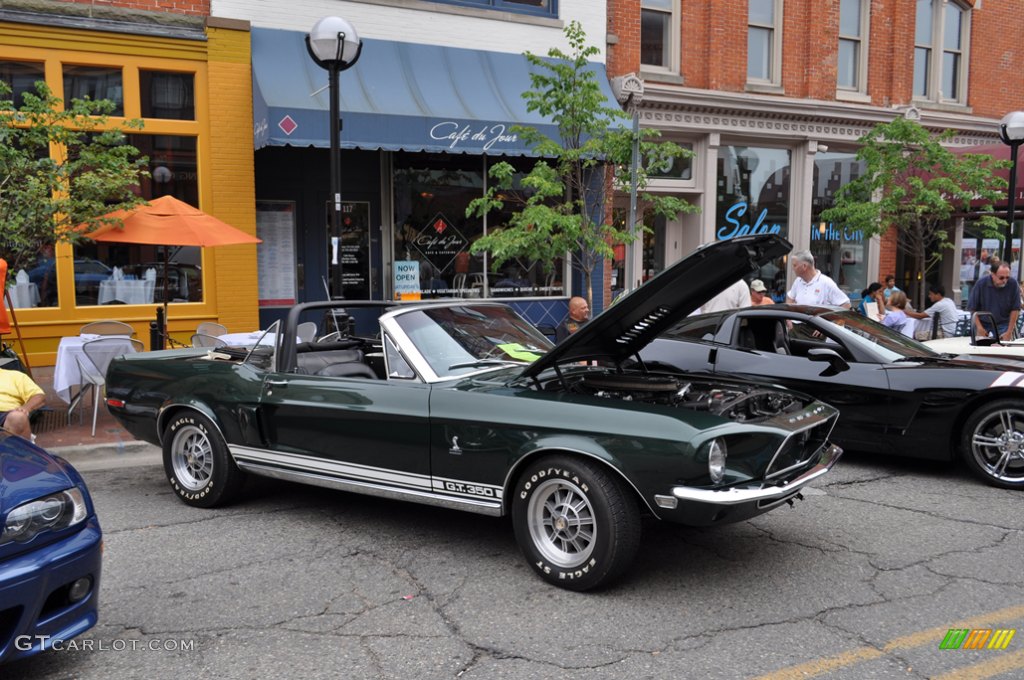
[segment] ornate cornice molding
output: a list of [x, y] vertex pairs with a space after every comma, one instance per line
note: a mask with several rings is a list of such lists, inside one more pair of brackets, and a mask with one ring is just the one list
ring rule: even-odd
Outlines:
[[719, 133], [725, 135], [754, 136], [776, 140], [813, 139], [821, 142], [854, 143], [877, 123], [887, 122], [901, 115], [915, 118], [926, 127], [939, 131], [952, 128], [958, 132], [948, 144], [958, 146], [992, 143], [998, 141], [998, 121], [956, 112], [935, 111], [913, 107], [884, 108], [854, 103], [801, 99], [746, 93], [721, 92], [659, 85], [647, 81], [640, 109], [640, 123], [659, 128], [666, 133]]

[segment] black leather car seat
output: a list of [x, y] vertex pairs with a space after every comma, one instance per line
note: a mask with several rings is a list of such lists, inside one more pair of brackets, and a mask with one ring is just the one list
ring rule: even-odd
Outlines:
[[747, 323], [740, 322], [742, 323], [739, 329], [737, 340], [737, 346], [742, 348], [751, 349], [757, 349], [755, 336], [754, 332]]
[[773, 346], [774, 344], [774, 350], [777, 354], [790, 355], [791, 353], [787, 329], [784, 322], [776, 320], [775, 325]]
[[321, 371], [332, 365], [350, 363], [362, 363], [364, 356], [363, 351], [356, 349], [348, 349], [346, 350], [332, 350], [320, 352], [301, 354], [297, 356], [297, 373], [312, 375], [321, 375]]

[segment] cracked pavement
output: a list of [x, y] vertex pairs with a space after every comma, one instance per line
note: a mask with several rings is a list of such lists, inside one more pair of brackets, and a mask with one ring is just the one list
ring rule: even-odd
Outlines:
[[[579, 594], [552, 588], [535, 577], [519, 554], [509, 521], [265, 480], [253, 480], [240, 504], [213, 511], [190, 508], [175, 500], [158, 465], [84, 472], [99, 511], [106, 539], [99, 625], [80, 638], [108, 648], [56, 651], [4, 668], [3, 678], [300, 678], [568, 678], [753, 677], [858, 649], [875, 650], [864, 659], [822, 674], [829, 678], [929, 677], [978, 662], [1000, 652], [938, 651], [938, 643], [890, 645], [895, 639], [1010, 607], [1021, 607], [1018, 619], [993, 621], [993, 629], [1024, 626], [1024, 588], [1018, 572], [1024, 549], [1024, 504], [1019, 494], [985, 486], [959, 467], [848, 455], [804, 501], [746, 522], [712, 529], [693, 529], [647, 521], [636, 564], [619, 584], [602, 592]], [[119, 651], [110, 648], [114, 640], [191, 641], [192, 649]], [[1019, 651], [1024, 644], [1020, 633], [1007, 651]]]

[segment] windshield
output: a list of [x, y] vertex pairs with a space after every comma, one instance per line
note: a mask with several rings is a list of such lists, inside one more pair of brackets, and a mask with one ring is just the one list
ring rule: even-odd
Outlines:
[[438, 377], [451, 377], [477, 371], [501, 363], [530, 363], [552, 348], [551, 342], [535, 328], [508, 307], [493, 305], [461, 305], [416, 310], [396, 317], [396, 321]]
[[266, 371], [275, 365], [277, 344], [283, 336], [280, 332], [281, 321], [279, 320], [274, 322], [254, 340], [249, 340], [252, 344], [243, 362]]
[[917, 358], [936, 357], [941, 355], [928, 347], [906, 336], [868, 318], [858, 313], [850, 311], [835, 311], [821, 314], [818, 318], [831, 323], [830, 330], [847, 345], [861, 347], [870, 352], [881, 355], [885, 361], [890, 362], [905, 358]]

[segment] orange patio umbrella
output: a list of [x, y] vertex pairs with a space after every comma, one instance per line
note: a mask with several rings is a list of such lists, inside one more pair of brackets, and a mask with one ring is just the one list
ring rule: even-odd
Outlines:
[[[121, 219], [121, 224], [106, 225], [84, 236], [98, 242], [170, 246], [189, 246], [208, 247], [262, 243], [261, 239], [246, 233], [178, 199], [168, 195], [153, 200], [134, 209], [110, 213], [107, 217]], [[168, 265], [166, 247], [164, 253], [164, 336], [166, 337]]]

